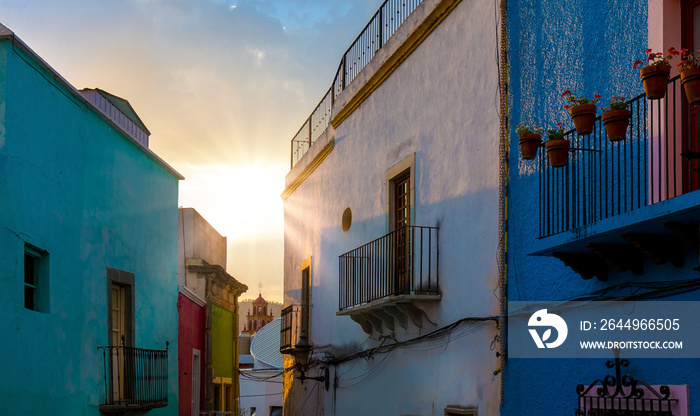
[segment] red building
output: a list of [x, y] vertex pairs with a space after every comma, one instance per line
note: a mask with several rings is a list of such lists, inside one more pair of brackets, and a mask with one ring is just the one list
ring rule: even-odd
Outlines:
[[226, 240], [192, 208], [179, 208], [178, 317], [179, 321], [178, 358], [179, 400], [179, 416], [199, 416], [201, 412], [234, 412], [238, 410], [238, 297], [247, 290], [247, 286], [239, 282], [226, 272]]

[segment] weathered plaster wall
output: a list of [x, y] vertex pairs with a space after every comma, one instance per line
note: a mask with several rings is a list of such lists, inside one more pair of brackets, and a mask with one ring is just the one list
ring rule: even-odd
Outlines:
[[[508, 299], [533, 301], [562, 300], [627, 281], [658, 281], [696, 278], [698, 274], [689, 267], [678, 269], [669, 265], [655, 266], [645, 259], [644, 276], [610, 271], [609, 281], [584, 280], [556, 258], [529, 256], [538, 238], [538, 160], [527, 161], [521, 160], [515, 128], [519, 124], [537, 124], [546, 128], [564, 120], [568, 129], [573, 127], [569, 115], [562, 107], [566, 103], [560, 96], [565, 89], [583, 95], [602, 94], [601, 103], [607, 104], [612, 96], [621, 95], [630, 98], [644, 92], [637, 72], [631, 66], [636, 59], [643, 59], [647, 45], [657, 50], [679, 45], [658, 39], [663, 32], [671, 40], [671, 27], [663, 15], [664, 3], [680, 3], [651, 0], [617, 0], [613, 1], [593, 0], [576, 3], [561, 0], [517, 0], [508, 2], [509, 70], [510, 137], [508, 211]], [[558, 360], [509, 359], [505, 371], [505, 402], [501, 415], [518, 415], [526, 412], [540, 414], [571, 414], [577, 405], [575, 388], [578, 383], [587, 384], [610, 373], [603, 360], [562, 359]], [[697, 361], [657, 360], [633, 360], [628, 373], [652, 384], [691, 384], [691, 407], [698, 407], [697, 376], [700, 365]], [[697, 295], [689, 294], [672, 300], [697, 299]], [[648, 3], [655, 11], [647, 12]]]
[[[176, 282], [177, 178], [60, 85], [28, 56], [5, 40], [0, 42], [0, 126], [0, 193], [6, 197], [0, 212], [0, 303], [3, 317], [0, 321], [0, 333], [4, 334], [3, 353], [7, 360], [0, 383], [0, 401], [8, 414], [39, 415], [50, 409], [54, 415], [99, 415], [98, 405], [104, 398], [102, 353], [96, 347], [108, 345], [106, 268], [111, 267], [135, 273], [135, 338], [137, 347], [163, 349], [169, 340], [169, 406], [151, 413], [156, 415], [177, 415], [177, 287]], [[50, 252], [50, 313], [41, 313], [25, 309], [23, 303], [23, 252], [25, 242]]]
[[[338, 316], [338, 256], [388, 233], [385, 171], [414, 152], [416, 159], [414, 225], [440, 226], [440, 289], [443, 297], [435, 306], [436, 325], [426, 323], [422, 330], [410, 325], [408, 332], [397, 326], [396, 340], [403, 340], [433, 331], [466, 316], [498, 315], [497, 284], [498, 195], [498, 87], [496, 27], [494, 2], [462, 1], [407, 59], [334, 132], [331, 127], [326, 133], [335, 139], [335, 147], [328, 157], [285, 201], [285, 304], [300, 303], [301, 262], [312, 256], [312, 279], [311, 340], [317, 350], [340, 355], [390, 342], [371, 339], [348, 316]], [[445, 405], [479, 406], [479, 414], [498, 413], [500, 384], [492, 375], [499, 363], [489, 346], [497, 333], [494, 323], [465, 324], [461, 338], [415, 345], [415, 349], [400, 349], [332, 367], [331, 376], [339, 375], [338, 387], [326, 392], [315, 382], [296, 383], [285, 405], [293, 412], [321, 409], [340, 415], [375, 414], [442, 415]], [[343, 233], [340, 220], [346, 206], [352, 208], [352, 227]], [[314, 156], [313, 147], [292, 173]], [[314, 146], [322, 146], [329, 137], [324, 135]]]
[[204, 299], [206, 289], [204, 280], [199, 281], [195, 273], [185, 271], [185, 258], [196, 258], [201, 259], [212, 265], [219, 265], [226, 269], [227, 257], [226, 253], [227, 239], [219, 234], [194, 208], [179, 208], [178, 213], [178, 284], [186, 286]]

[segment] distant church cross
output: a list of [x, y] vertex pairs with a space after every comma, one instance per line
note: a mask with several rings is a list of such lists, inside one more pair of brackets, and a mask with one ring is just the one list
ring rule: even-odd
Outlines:
[[259, 289], [259, 295], [261, 295], [262, 284], [260, 281], [258, 285]]

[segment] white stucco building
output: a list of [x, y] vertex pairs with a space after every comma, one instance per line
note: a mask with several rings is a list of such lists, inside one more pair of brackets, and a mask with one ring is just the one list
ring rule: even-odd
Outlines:
[[252, 337], [248, 334], [241, 334], [239, 383], [240, 387], [239, 416], [282, 416], [283, 370], [284, 360], [279, 350], [280, 342], [279, 336], [281, 319], [277, 318], [263, 327]]
[[[331, 89], [292, 141], [292, 165], [283, 192], [285, 219], [285, 292], [282, 329], [282, 346], [286, 368], [297, 367], [285, 373], [284, 416], [315, 414], [332, 415], [493, 415], [499, 412], [501, 386], [499, 348], [499, 200], [499, 27], [497, 2], [462, 0], [387, 1], [343, 57]], [[292, 357], [299, 353], [297, 342], [303, 332], [311, 345], [309, 365], [301, 364]]]

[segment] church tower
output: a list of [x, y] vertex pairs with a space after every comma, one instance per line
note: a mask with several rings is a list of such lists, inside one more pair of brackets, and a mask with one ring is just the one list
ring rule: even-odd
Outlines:
[[272, 311], [268, 311], [268, 302], [262, 297], [261, 292], [262, 284], [259, 284], [259, 296], [252, 304], [252, 312], [249, 308], [247, 315], [247, 321], [242, 332], [252, 335], [256, 333], [261, 328], [272, 321], [274, 319]]

